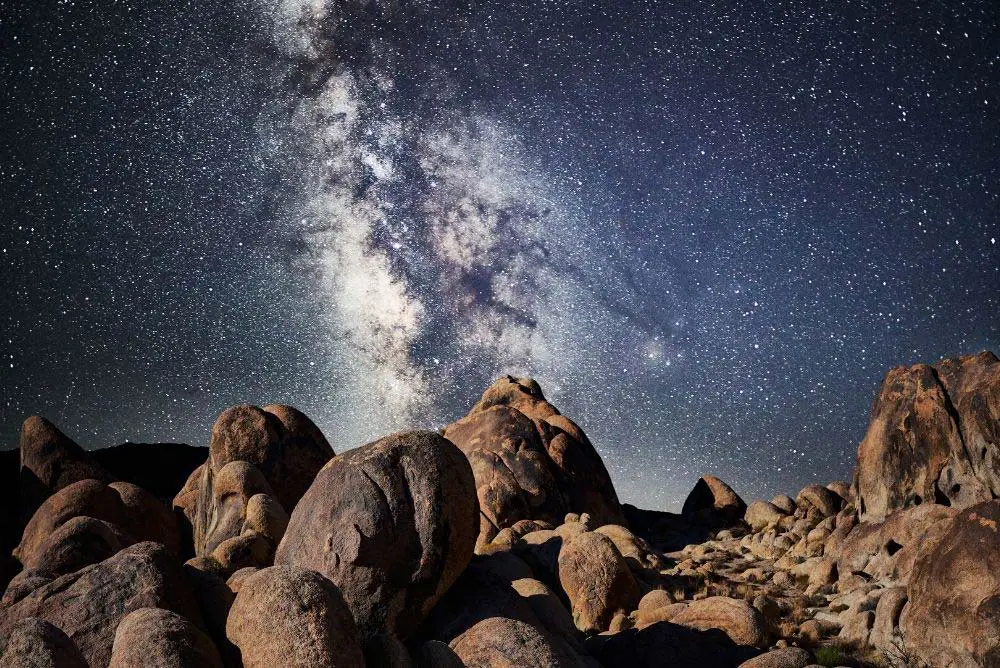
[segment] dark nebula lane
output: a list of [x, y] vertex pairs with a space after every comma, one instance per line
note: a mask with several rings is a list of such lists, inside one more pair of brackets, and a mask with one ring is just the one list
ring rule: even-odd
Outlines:
[[131, 440], [206, 443], [214, 416], [237, 401], [293, 403], [315, 419], [338, 452], [407, 426], [440, 426], [464, 414], [493, 377], [506, 373], [534, 375], [552, 402], [583, 426], [603, 456], [622, 499], [650, 508], [676, 508], [701, 473], [716, 473], [747, 499], [848, 476], [878, 383], [890, 367], [1000, 347], [1000, 94], [1000, 8], [988, 1], [926, 3], [891, 11], [870, 3], [770, 2], [733, 10], [692, 3], [448, 2], [155, 2], [27, 3], [3, 8], [0, 109], [0, 251], [4, 288], [0, 296], [0, 443], [13, 447], [23, 417], [39, 412], [90, 448]]

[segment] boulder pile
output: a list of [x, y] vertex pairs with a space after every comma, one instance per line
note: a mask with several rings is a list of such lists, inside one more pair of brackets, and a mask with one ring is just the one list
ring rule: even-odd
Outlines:
[[186, 448], [183, 465], [165, 466], [162, 481], [146, 470], [134, 475], [135, 447], [94, 456], [39, 416], [25, 420], [15, 476], [14, 513], [0, 526], [3, 551], [0, 611], [0, 666], [341, 667], [680, 667], [805, 668], [809, 666], [999, 666], [1000, 654], [1000, 360], [989, 353], [890, 371], [876, 399], [853, 481], [806, 485], [794, 495], [745, 502], [729, 485], [711, 474], [696, 480], [680, 514], [644, 510], [620, 503], [600, 455], [579, 426], [558, 412], [532, 379], [504, 377], [492, 384], [466, 416], [437, 432], [405, 430], [337, 455], [310, 418], [290, 406], [233, 406], [218, 416], [207, 449]]

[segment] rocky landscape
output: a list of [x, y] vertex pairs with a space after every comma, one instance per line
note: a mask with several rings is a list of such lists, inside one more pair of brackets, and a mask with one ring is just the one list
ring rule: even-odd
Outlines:
[[621, 505], [602, 460], [582, 429], [548, 402], [535, 381], [505, 377], [492, 384], [466, 416], [439, 432], [403, 431], [337, 456], [310, 418], [290, 406], [234, 406], [218, 416], [208, 449], [166, 444], [132, 445], [87, 452], [41, 416], [25, 420], [18, 450], [0, 453], [0, 491], [5, 507], [1, 528], [0, 666], [427, 667], [631, 666], [785, 668], [812, 666], [1000, 666], [1000, 362], [991, 352], [889, 371], [875, 400], [852, 482], [834, 482], [747, 504], [724, 481], [707, 474], [694, 485], [679, 515]]

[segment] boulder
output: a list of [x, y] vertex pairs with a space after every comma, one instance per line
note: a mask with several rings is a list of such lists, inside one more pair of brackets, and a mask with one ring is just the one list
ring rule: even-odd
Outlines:
[[141, 608], [126, 615], [119, 624], [115, 633], [110, 663], [107, 668], [182, 668], [187, 667], [222, 668], [222, 662], [216, 647], [206, 635], [188, 620], [172, 611], [156, 608]]
[[15, 604], [0, 610], [0, 637], [6, 637], [18, 622], [29, 617], [36, 617], [52, 623], [71, 637], [89, 666], [105, 668], [110, 660], [115, 631], [122, 617], [139, 608], [156, 607], [172, 610], [200, 625], [201, 619], [194, 597], [175, 557], [161, 544], [145, 542], [128, 547], [108, 559], [59, 578], [36, 589]]
[[9, 634], [4, 641], [6, 648], [0, 656], [0, 668], [87, 668], [87, 663], [71, 639], [57, 627], [46, 621], [31, 616], [19, 621], [9, 629]]
[[754, 500], [747, 508], [744, 515], [744, 521], [756, 532], [760, 532], [768, 528], [776, 525], [782, 518], [786, 516], [784, 512], [774, 505], [768, 502], [760, 500]]
[[439, 639], [447, 643], [467, 666], [544, 666], [549, 665], [584, 666], [589, 664], [568, 612], [539, 581], [531, 579], [529, 569], [509, 552], [484, 556], [477, 556], [431, 612], [418, 635]]
[[607, 524], [594, 530], [610, 538], [619, 552], [629, 565], [636, 570], [647, 569], [660, 570], [665, 566], [664, 561], [661, 555], [650, 547], [645, 540], [635, 535], [628, 529], [622, 526], [613, 524]]
[[228, 639], [240, 649], [244, 668], [268, 668], [281, 665], [306, 666], [322, 666], [328, 668], [363, 668], [365, 664], [354, 621], [350, 611], [336, 586], [318, 573], [293, 566], [275, 566], [255, 572], [244, 581], [232, 605], [226, 627]]
[[835, 516], [844, 505], [844, 499], [837, 494], [826, 487], [813, 484], [803, 488], [796, 497], [796, 506], [806, 509], [813, 508], [817, 509], [823, 518]]
[[457, 579], [472, 557], [478, 531], [478, 512], [474, 478], [467, 459], [455, 446], [435, 432], [414, 431], [397, 433], [341, 455], [324, 467], [294, 510], [276, 555], [276, 562], [319, 571], [339, 587], [356, 620], [363, 641], [386, 632], [405, 640], [436, 602]]
[[723, 480], [711, 475], [705, 475], [699, 479], [685, 501], [682, 508], [682, 515], [697, 518], [718, 525], [730, 525], [742, 519], [747, 508], [746, 503]]
[[224, 410], [213, 425], [206, 472], [209, 485], [212, 477], [230, 462], [243, 461], [250, 463], [258, 469], [273, 489], [279, 502], [287, 510], [293, 509], [318, 472], [335, 453], [321, 432], [309, 418], [291, 406], [271, 405], [260, 408], [245, 403]]
[[138, 541], [113, 524], [87, 516], [78, 516], [70, 519], [60, 526], [47, 536], [24, 564], [25, 568], [51, 579], [74, 572], [84, 567], [104, 560]]
[[808, 651], [797, 647], [783, 647], [767, 652], [742, 663], [738, 668], [804, 668], [811, 663], [811, 656]]
[[763, 645], [765, 637], [765, 624], [760, 612], [745, 601], [722, 596], [715, 596], [699, 600], [691, 601], [686, 609], [670, 621], [675, 624], [701, 630], [718, 629], [722, 631], [737, 645], [759, 647]]
[[71, 484], [58, 491], [43, 502], [26, 526], [20, 543], [13, 553], [21, 562], [30, 568], [41, 558], [41, 547], [50, 535], [65, 523], [75, 517], [85, 516], [100, 520], [116, 526], [124, 532], [138, 540], [148, 540], [162, 543], [176, 554], [180, 548], [180, 536], [173, 514], [154, 497], [133, 485], [119, 482], [108, 484], [95, 480], [83, 480]]
[[951, 523], [939, 541], [917, 557], [907, 591], [909, 601], [902, 613], [899, 625], [909, 651], [931, 666], [999, 665], [1000, 659], [1000, 549], [1000, 501], [990, 501], [974, 505], [962, 511]]
[[884, 650], [892, 650], [895, 646], [895, 641], [898, 634], [898, 626], [901, 613], [908, 599], [905, 587], [895, 587], [886, 590], [879, 598], [876, 606], [873, 625], [869, 637], [869, 642], [872, 646]]
[[450, 647], [464, 665], [477, 668], [512, 668], [516, 666], [526, 668], [570, 668], [587, 666], [583, 658], [567, 651], [564, 647], [552, 643], [545, 633], [538, 628], [520, 620], [503, 617], [490, 617], [478, 622], [451, 642]]
[[92, 460], [86, 451], [66, 436], [48, 420], [39, 416], [30, 416], [23, 422], [20, 437], [20, 458], [21, 472], [20, 489], [22, 508], [25, 519], [31, 516], [46, 498], [71, 484], [82, 480], [91, 479], [106, 483], [115, 480], [111, 474]]
[[880, 521], [896, 510], [923, 503], [939, 503], [960, 509], [1000, 494], [1000, 453], [996, 450], [1000, 441], [1000, 365], [991, 353], [942, 361], [936, 367], [923, 364], [892, 369], [887, 375], [873, 404], [869, 426], [859, 447], [853, 489], [862, 521]]
[[892, 514], [883, 522], [859, 524], [847, 535], [836, 551], [831, 551], [830, 556], [837, 560], [837, 570], [840, 580], [862, 572], [866, 579], [874, 579], [887, 583], [905, 583], [909, 580], [915, 558], [937, 542], [958, 511], [940, 505], [929, 504], [909, 508]]
[[792, 515], [796, 509], [796, 505], [794, 499], [781, 493], [773, 498], [770, 503], [783, 513], [787, 515]]
[[603, 668], [658, 668], [662, 666], [686, 666], [710, 668], [736, 666], [758, 653], [756, 649], [738, 646], [724, 633], [716, 628], [703, 631], [662, 621], [639, 629], [627, 629], [612, 635], [599, 635], [588, 638], [587, 647]]
[[573, 620], [577, 628], [585, 632], [597, 632], [607, 630], [616, 614], [626, 614], [635, 609], [641, 597], [641, 592], [631, 572], [612, 540], [603, 534], [595, 532], [586, 532], [577, 536], [570, 542], [564, 542], [558, 557], [558, 571], [559, 581], [571, 604]]
[[611, 523], [622, 525], [626, 523], [609, 475], [599, 455], [582, 430], [546, 401], [536, 381], [507, 376], [496, 381], [466, 416], [445, 428], [444, 435], [459, 447], [468, 458], [475, 476], [481, 514], [480, 548], [489, 543], [497, 533], [521, 520], [533, 519], [559, 525], [568, 512], [589, 513], [593, 527]]

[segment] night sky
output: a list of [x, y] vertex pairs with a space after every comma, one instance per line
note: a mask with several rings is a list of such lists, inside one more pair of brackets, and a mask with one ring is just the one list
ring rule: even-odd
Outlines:
[[292, 403], [313, 417], [339, 452], [399, 428], [440, 426], [465, 414], [491, 379], [502, 373], [533, 374], [554, 404], [584, 427], [603, 456], [623, 501], [674, 510], [702, 473], [716, 473], [749, 499], [849, 476], [876, 388], [889, 367], [1000, 347], [1000, 6], [995, 2], [884, 3], [767, 1], [733, 11], [709, 2], [350, 2], [333, 0], [0, 2], [0, 353], [0, 443], [14, 447], [23, 417], [43, 413], [86, 448], [132, 441], [177, 441], [206, 445], [217, 412], [239, 401]]

